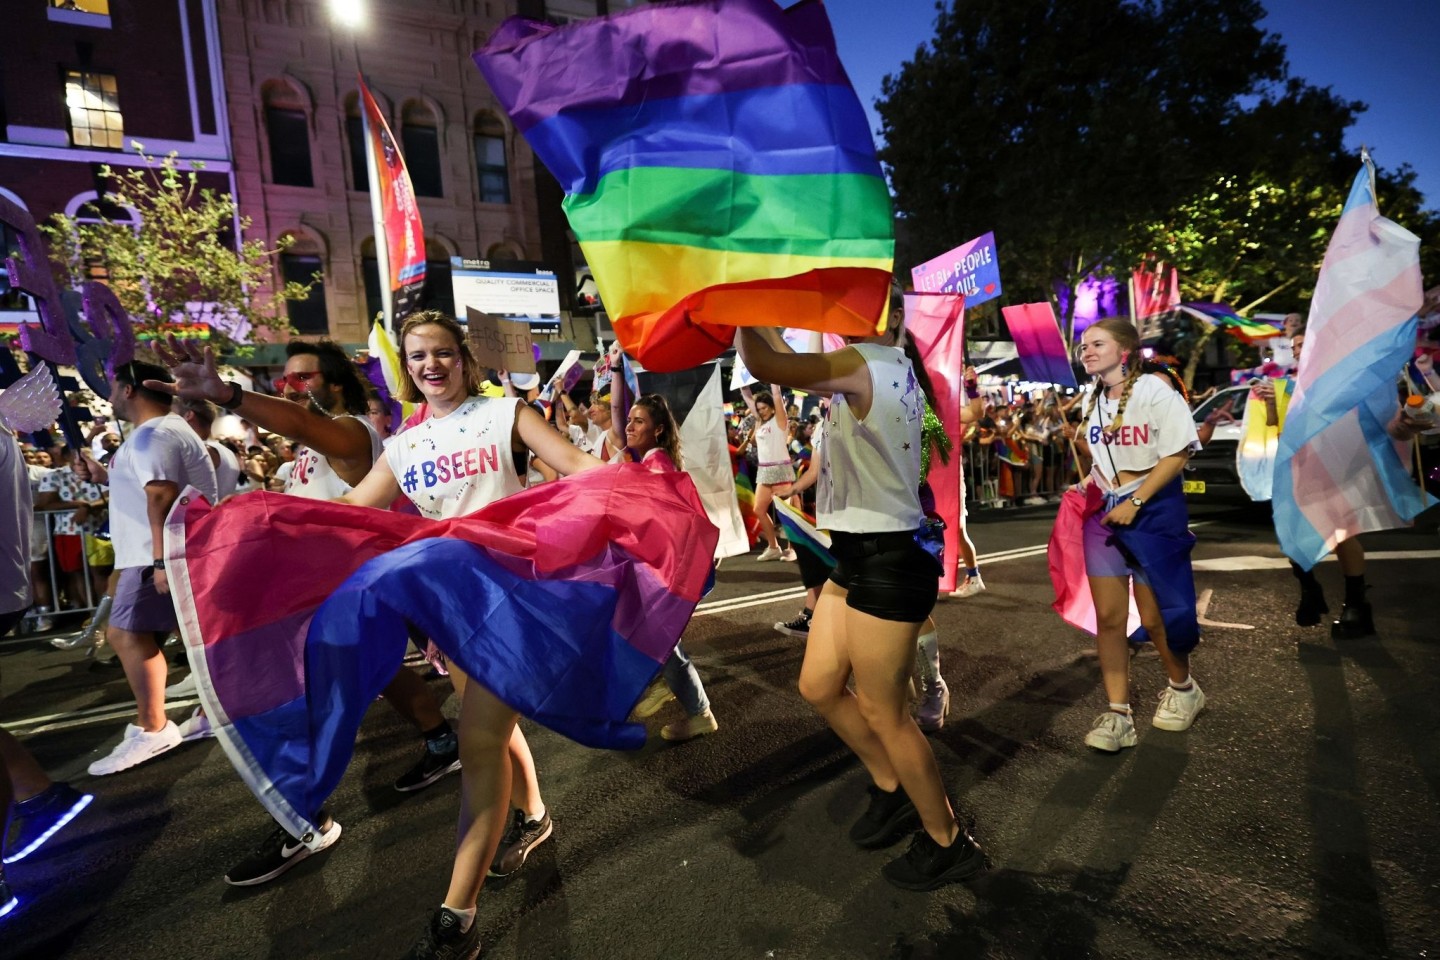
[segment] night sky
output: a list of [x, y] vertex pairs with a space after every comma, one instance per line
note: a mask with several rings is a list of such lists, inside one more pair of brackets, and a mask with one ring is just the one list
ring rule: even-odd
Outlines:
[[[1286, 46], [1292, 73], [1318, 86], [1329, 86], [1342, 98], [1367, 102], [1369, 109], [1351, 129], [1347, 144], [1357, 149], [1362, 143], [1370, 147], [1377, 164], [1392, 169], [1408, 162], [1419, 174], [1418, 184], [1432, 209], [1440, 209], [1440, 27], [1440, 0], [1373, 0], [1364, 4], [1334, 0], [1263, 0], [1269, 13], [1261, 25], [1280, 36]], [[835, 29], [841, 57], [878, 131], [879, 122], [872, 108], [885, 75], [896, 71], [933, 32], [935, 0], [827, 0], [826, 6]]]

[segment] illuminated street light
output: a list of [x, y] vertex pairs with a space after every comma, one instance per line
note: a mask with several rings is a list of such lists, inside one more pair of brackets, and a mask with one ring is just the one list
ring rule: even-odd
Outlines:
[[352, 29], [356, 29], [362, 26], [365, 18], [364, 0], [329, 0], [329, 6], [331, 17], [338, 25]]

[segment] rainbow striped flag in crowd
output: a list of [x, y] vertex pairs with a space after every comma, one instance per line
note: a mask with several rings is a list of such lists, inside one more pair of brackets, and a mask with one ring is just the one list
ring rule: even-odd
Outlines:
[[1308, 570], [1341, 542], [1364, 532], [1405, 526], [1435, 500], [1418, 487], [1407, 469], [1408, 445], [1394, 442], [1385, 430], [1398, 408], [1397, 378], [1414, 351], [1417, 313], [1423, 302], [1418, 237], [1379, 213], [1375, 192], [1374, 169], [1367, 154], [1341, 214], [1318, 277], [1307, 324], [1305, 345], [1277, 452], [1272, 496], [1276, 532], [1285, 554]]
[[624, 349], [651, 371], [674, 372], [714, 358], [732, 344], [736, 325], [780, 325], [852, 335], [871, 335], [885, 323], [894, 248], [891, 205], [865, 114], [839, 59], [823, 4], [810, 2], [782, 9], [771, 0], [704, 0], [694, 3], [665, 3], [561, 26], [510, 17], [474, 58], [501, 103], [567, 195], [563, 204]]
[[411, 627], [434, 642], [451, 661], [517, 711], [584, 745], [611, 749], [643, 746], [645, 729], [627, 721], [631, 709], [674, 648], [710, 576], [717, 530], [709, 521], [687, 473], [659, 474], [629, 463], [601, 468], [505, 498], [465, 517], [436, 522], [412, 515], [261, 492], [212, 507], [192, 489], [183, 494], [167, 520], [166, 551], [177, 612], [202, 702], [228, 757], [265, 808], [297, 837], [315, 829], [312, 820], [345, 771], [363, 715], [401, 666]]
[[1267, 322], [1251, 320], [1241, 316], [1231, 308], [1223, 304], [1208, 302], [1179, 303], [1178, 309], [1187, 313], [1204, 323], [1219, 327], [1246, 342], [1252, 344], [1282, 336], [1282, 331], [1276, 326]]
[[836, 565], [836, 561], [830, 551], [831, 539], [829, 535], [816, 527], [814, 518], [790, 504], [783, 498], [777, 498], [772, 501], [781, 525], [791, 546], [799, 546], [808, 550], [827, 565], [832, 567]]

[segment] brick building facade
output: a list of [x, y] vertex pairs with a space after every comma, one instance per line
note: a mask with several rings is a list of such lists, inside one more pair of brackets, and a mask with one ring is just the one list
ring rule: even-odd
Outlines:
[[[4, 21], [8, 54], [0, 60], [0, 194], [26, 208], [38, 223], [57, 211], [83, 217], [104, 188], [98, 169], [142, 164], [131, 143], [137, 140], [151, 156], [176, 152], [183, 163], [204, 161], [203, 186], [229, 191], [233, 184], [228, 124], [221, 84], [218, 31], [213, 0], [6, 0]], [[35, 319], [27, 298], [11, 293], [4, 272], [0, 272], [0, 325]], [[7, 234], [0, 241], [7, 251], [15, 245]]]

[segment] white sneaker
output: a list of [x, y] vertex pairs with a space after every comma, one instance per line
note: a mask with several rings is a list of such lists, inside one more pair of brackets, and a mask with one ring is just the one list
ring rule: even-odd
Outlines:
[[959, 588], [950, 594], [951, 597], [962, 598], [966, 598], [974, 596], [986, 590], [982, 577], [978, 574], [966, 578]]
[[788, 547], [781, 553], [781, 560], [788, 562], [797, 562], [797, 557], [793, 548]]
[[190, 717], [183, 721], [178, 727], [182, 741], [188, 742], [200, 739], [213, 738], [215, 734], [212, 725], [201, 708], [197, 707]]
[[1152, 722], [1155, 728], [1172, 731], [1184, 731], [1190, 727], [1205, 705], [1207, 699], [1198, 684], [1192, 680], [1192, 689], [1183, 692], [1167, 685], [1159, 695], [1159, 704]]
[[168, 721], [161, 730], [151, 733], [134, 724], [128, 724], [122, 741], [106, 756], [89, 765], [88, 772], [93, 776], [103, 776], [123, 771], [170, 750], [182, 743], [178, 727], [173, 721]]
[[1048, 502], [1044, 496], [1037, 495], [1028, 497], [1024, 501], [1024, 505], [1044, 505]]
[[187, 697], [199, 695], [195, 675], [192, 671], [183, 679], [165, 688], [166, 699]]
[[757, 562], [762, 562], [778, 560], [783, 557], [783, 553], [778, 547], [767, 547], [757, 558]]
[[1085, 745], [1104, 752], [1117, 753], [1123, 748], [1136, 746], [1137, 736], [1132, 718], [1113, 711], [1106, 711], [1097, 718], [1085, 739]]
[[924, 692], [914, 713], [915, 722], [923, 732], [935, 732], [942, 729], [950, 706], [950, 692], [943, 678], [937, 678], [934, 683], [925, 685]]
[[668, 724], [662, 728], [661, 735], [664, 740], [675, 742], [683, 742], [718, 731], [718, 725], [711, 711], [708, 709], [701, 714]]

